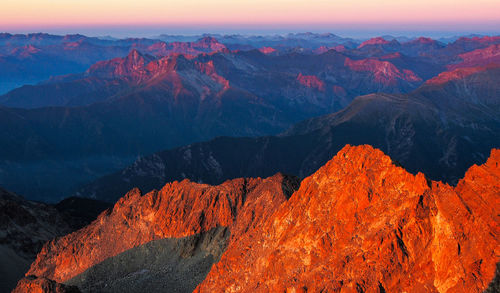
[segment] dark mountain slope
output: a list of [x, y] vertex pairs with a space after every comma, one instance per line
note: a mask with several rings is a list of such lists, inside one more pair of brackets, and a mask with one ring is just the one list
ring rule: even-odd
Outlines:
[[[206, 140], [219, 136], [258, 136], [276, 134], [301, 120], [335, 111], [348, 105], [354, 96], [375, 91], [406, 92], [424, 82], [405, 67], [410, 63], [401, 63], [401, 68], [387, 61], [373, 60], [352, 60], [341, 53], [332, 50], [318, 56], [293, 53], [277, 56], [268, 56], [256, 50], [247, 52], [223, 52], [193, 56], [177, 54], [159, 58], [143, 54], [134, 49], [127, 57], [98, 62], [82, 74], [57, 77], [39, 85], [22, 87], [0, 98], [5, 104], [33, 109], [0, 108], [0, 132], [4, 139], [0, 139], [0, 182], [10, 189], [34, 198], [57, 201], [81, 184], [123, 168], [139, 156], [178, 146]], [[432, 65], [429, 70], [437, 72]], [[26, 178], [32, 178], [31, 182], [26, 182]]]
[[455, 183], [471, 164], [484, 162], [491, 148], [500, 146], [500, 110], [499, 106], [500, 90], [500, 67], [494, 66], [477, 69], [473, 74], [461, 75], [456, 79], [449, 79], [443, 84], [427, 84], [411, 94], [403, 95], [375, 94], [358, 97], [345, 109], [336, 113], [307, 120], [297, 124], [281, 135], [273, 137], [253, 138], [218, 138], [208, 142], [195, 144], [159, 153], [152, 156], [141, 158], [124, 170], [101, 179], [81, 189], [77, 194], [113, 201], [123, 192], [134, 185], [147, 190], [159, 187], [164, 181], [188, 178], [198, 181], [217, 183], [229, 178], [244, 176], [265, 176], [280, 171], [305, 177], [314, 171], [346, 144], [370, 144], [385, 151], [412, 173], [423, 171], [432, 179]]
[[55, 237], [69, 233], [71, 230], [56, 209], [48, 205], [28, 201], [17, 195], [0, 188], [0, 260], [0, 272], [2, 276], [0, 279], [0, 293], [9, 292], [15, 287], [16, 283], [25, 273], [45, 242]]
[[15, 194], [0, 188], [0, 260], [0, 292], [10, 292], [15, 286], [17, 281], [24, 275], [44, 244], [53, 238], [67, 234], [88, 224], [96, 218], [99, 213], [108, 208], [108, 204], [89, 199], [79, 198], [68, 199], [55, 206], [26, 200]]

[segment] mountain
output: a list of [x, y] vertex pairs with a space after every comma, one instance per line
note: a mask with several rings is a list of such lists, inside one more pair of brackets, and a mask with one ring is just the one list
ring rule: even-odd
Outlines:
[[71, 231], [55, 208], [45, 204], [28, 201], [17, 195], [0, 188], [0, 253], [2, 261], [0, 267], [2, 277], [0, 284], [0, 292], [9, 292], [14, 288], [17, 281], [25, 273], [45, 242], [55, 237], [69, 233]]
[[200, 39], [194, 42], [171, 42], [173, 43], [158, 42], [152, 45], [147, 48], [146, 52], [152, 54], [156, 56], [166, 56], [175, 53], [194, 55], [205, 53], [210, 53], [227, 50], [227, 47], [216, 39], [212, 37], [207, 36]]
[[[123, 71], [118, 75], [110, 75], [110, 70], [117, 70], [116, 66], [122, 64], [121, 69], [125, 69], [126, 61], [135, 58], [141, 59], [143, 63], [143, 73], [148, 64], [167, 60], [161, 57], [176, 54], [185, 54], [185, 58], [191, 59], [199, 55], [221, 52], [234, 56], [222, 64], [215, 64], [219, 71], [224, 71], [232, 75], [236, 73], [235, 68], [241, 70], [251, 70], [245, 77], [251, 77], [255, 70], [262, 74], [277, 70], [291, 74], [315, 75], [343, 88], [350, 97], [365, 93], [382, 91], [389, 92], [407, 91], [415, 87], [420, 82], [436, 75], [444, 70], [446, 66], [450, 69], [460, 66], [484, 65], [495, 60], [500, 38], [488, 37], [468, 39], [462, 38], [451, 44], [445, 45], [428, 38], [420, 38], [403, 43], [377, 38], [371, 39], [361, 44], [358, 49], [323, 45], [311, 51], [321, 55], [316, 57], [300, 56], [309, 54], [302, 49], [290, 48], [280, 51], [273, 47], [264, 47], [264, 53], [284, 56], [269, 56], [265, 58], [251, 51], [242, 52], [236, 51], [231, 54], [225, 46], [212, 37], [206, 36], [195, 42], [176, 42], [168, 43], [145, 39], [131, 39], [108, 41], [80, 36], [68, 36], [64, 38], [43, 35], [36, 38], [17, 42], [5, 42], [4, 46], [14, 46], [10, 53], [2, 57], [8, 66], [2, 67], [11, 71], [23, 66], [24, 62], [30, 62], [30, 71], [35, 73], [37, 65], [50, 71], [52, 76], [59, 73], [74, 73], [76, 69], [64, 69], [65, 63], [61, 58], [78, 65], [79, 71], [84, 71], [84, 66], [91, 67], [84, 73], [53, 77], [37, 86], [25, 86], [0, 98], [0, 103], [6, 106], [28, 108], [51, 106], [79, 106], [91, 104], [130, 89], [130, 85], [124, 77], [134, 70]], [[320, 39], [328, 36], [316, 36], [304, 34], [304, 40]], [[53, 62], [63, 69], [55, 72], [47, 62]], [[25, 78], [30, 79], [28, 74], [21, 67], [20, 71]], [[117, 56], [117, 58], [95, 63], [98, 60]], [[248, 83], [239, 86], [247, 90]], [[99, 70], [107, 70], [108, 74], [103, 74]], [[215, 58], [205, 56], [201, 59], [211, 59]], [[386, 86], [389, 81], [393, 87]], [[14, 75], [9, 71], [9, 78]], [[43, 40], [58, 40], [53, 42]], [[328, 52], [331, 48], [335, 52]]]
[[454, 69], [463, 67], [480, 66], [484, 66], [493, 63], [500, 63], [500, 44], [495, 44], [485, 48], [477, 49], [476, 50], [461, 54], [459, 56], [460, 59], [458, 63], [448, 65], [448, 69]]
[[476, 34], [471, 34], [463, 36], [458, 36], [442, 37], [437, 40], [443, 43], [450, 43], [454, 42], [460, 38], [464, 37], [469, 38], [475, 38], [473, 37], [481, 38], [485, 36], [486, 35]]
[[500, 36], [484, 36], [480, 37], [474, 36], [472, 37], [461, 37], [454, 42], [449, 45], [449, 49], [468, 51], [472, 51], [481, 48], [485, 48], [491, 45], [500, 43]]
[[[156, 257], [166, 258], [166, 262], [155, 263], [145, 275], [157, 276], [166, 270], [171, 271], [174, 277], [183, 271], [190, 274], [182, 278], [187, 284], [180, 283], [174, 278], [167, 275], [161, 283], [155, 282], [146, 285], [150, 291], [157, 291], [159, 286], [170, 285], [180, 287], [184, 286], [193, 290], [205, 277], [213, 263], [217, 261], [228, 243], [234, 242], [243, 234], [266, 218], [285, 201], [298, 186], [298, 179], [278, 174], [266, 179], [237, 179], [215, 186], [195, 183], [187, 180], [167, 184], [160, 190], [143, 194], [137, 189], [131, 190], [112, 209], [103, 213], [87, 227], [66, 236], [47, 243], [27, 275], [45, 276], [58, 282], [66, 282], [78, 284], [89, 291], [101, 291], [103, 285], [88, 283], [88, 280], [103, 277], [95, 273], [101, 270], [100, 266], [109, 266], [110, 271], [118, 269], [113, 263], [104, 263], [108, 259], [115, 257], [123, 258], [123, 253], [156, 240], [152, 245], [165, 251], [166, 255], [156, 255]], [[127, 261], [145, 251], [131, 251], [129, 257], [120, 261]], [[126, 271], [132, 269], [125, 266], [122, 271], [115, 273], [123, 277], [129, 275]], [[113, 280], [118, 285], [125, 285], [126, 278], [120, 281]], [[182, 259], [191, 258], [194, 263], [190, 264]], [[191, 266], [191, 271], [185, 271], [185, 266]], [[201, 267], [198, 271], [192, 265]], [[95, 271], [87, 270], [95, 266]], [[169, 241], [156, 241], [169, 238]], [[189, 285], [193, 278], [196, 282]]]
[[300, 47], [310, 49], [326, 46], [330, 47], [340, 45], [345, 45], [352, 48], [357, 46], [361, 41], [351, 38], [344, 38], [331, 33], [324, 33], [320, 34], [316, 33], [307, 32], [305, 33], [292, 33], [281, 35], [249, 35], [233, 34], [229, 35], [215, 34], [206, 34], [194, 36], [165, 35], [161, 35], [156, 38], [166, 42], [186, 42], [205, 37], [211, 37], [216, 39], [231, 50], [245, 48], [248, 50], [264, 47], [270, 47], [289, 48]]
[[57, 36], [45, 34], [13, 35], [9, 34], [1, 34], [0, 39], [0, 86], [1, 94], [16, 87], [26, 84], [35, 84], [52, 76], [73, 73], [82, 72], [92, 64], [100, 60], [126, 55], [130, 48], [119, 46], [113, 46], [105, 42], [79, 35]]
[[373, 72], [373, 79], [383, 85], [388, 86], [402, 86], [397, 82], [404, 81], [420, 82], [423, 80], [410, 70], [406, 69], [400, 70], [393, 64], [388, 61], [382, 61], [375, 59], [352, 60], [348, 58], [345, 61], [345, 65], [354, 71], [369, 72]]
[[89, 199], [77, 198], [68, 199], [55, 206], [37, 202], [29, 201], [15, 194], [0, 188], [0, 257], [2, 261], [0, 265], [0, 272], [2, 276], [0, 280], [0, 292], [9, 292], [14, 288], [16, 283], [25, 273], [45, 243], [53, 238], [67, 234], [88, 224], [97, 217], [97, 215], [107, 208], [108, 204]]
[[388, 41], [381, 37], [376, 37], [365, 41], [358, 46], [358, 49], [360, 49], [367, 46], [376, 45], [386, 45], [391, 43], [391, 41]]
[[157, 56], [165, 56], [177, 53], [193, 55], [204, 53], [210, 53], [227, 49], [226, 44], [232, 49], [240, 49], [249, 50], [261, 47], [265, 44], [285, 49], [301, 45], [307, 47], [332, 46], [347, 42], [356, 42], [351, 39], [341, 38], [331, 34], [316, 35], [308, 34], [285, 37], [266, 37], [256, 36], [252, 37], [242, 36], [205, 35], [195, 36], [167, 36], [150, 39], [144, 38], [131, 38], [123, 39], [88, 37], [83, 35], [69, 35], [61, 36], [42, 33], [30, 34], [18, 34], [0, 33], [0, 95], [15, 88], [28, 84], [34, 85], [53, 76], [82, 72], [96, 62], [113, 58], [126, 56], [130, 50], [137, 49], [142, 53]]
[[302, 292], [393, 292], [401, 290], [411, 292], [482, 292], [493, 279], [499, 258], [494, 252], [499, 246], [498, 231], [499, 227], [498, 206], [494, 207], [490, 204], [498, 201], [500, 170], [499, 165], [500, 151], [495, 150], [486, 164], [471, 167], [456, 188], [439, 182], [431, 182], [421, 173], [414, 176], [393, 164], [391, 158], [367, 146], [344, 148], [328, 163], [302, 182], [298, 191], [270, 217], [259, 226], [228, 246], [224, 254], [195, 292], [214, 292], [226, 290], [241, 292], [279, 292], [283, 291]]
[[[57, 201], [81, 184], [123, 168], [134, 161], [139, 156], [220, 136], [259, 136], [279, 133], [298, 121], [339, 110], [348, 105], [355, 96], [379, 91], [406, 92], [416, 88], [424, 81], [411, 69], [436, 75], [440, 72], [434, 65], [403, 57], [392, 60], [377, 61], [369, 59], [367, 67], [355, 65], [366, 61], [355, 60], [339, 52], [331, 51], [318, 55], [292, 53], [284, 55], [267, 55], [258, 51], [220, 52], [193, 56], [175, 54], [164, 57], [156, 57], [133, 50], [125, 57], [98, 62], [83, 73], [57, 77], [36, 86], [24, 86], [0, 97], [0, 103], [10, 107], [0, 107], [0, 131], [5, 139], [0, 139], [0, 182], [10, 189], [33, 198]], [[36, 178], [32, 184], [25, 184], [27, 178]]]
[[[146, 39], [103, 40], [77, 35], [61, 38], [42, 35], [28, 38], [9, 36], [12, 47], [23, 46], [23, 52], [37, 56], [46, 50], [54, 51], [45, 46], [63, 46], [70, 56], [91, 60], [86, 50], [97, 56], [106, 56], [91, 47], [131, 49], [126, 56], [100, 61], [90, 66], [83, 72], [53, 77], [37, 85], [21, 87], [0, 97], [0, 137], [0, 184], [29, 198], [55, 202], [76, 191], [77, 187], [103, 176], [122, 169], [141, 156], [167, 149], [223, 136], [257, 136], [278, 134], [299, 121], [345, 109], [356, 96], [382, 92], [394, 94], [410, 92], [444, 71], [467, 60], [466, 67], [482, 65], [495, 60], [496, 45], [500, 39], [493, 37], [462, 39], [447, 45], [428, 39], [422, 38], [407, 42], [377, 40], [358, 49], [344, 45], [342, 50], [333, 49], [315, 53], [309, 49], [288, 47], [266, 55], [258, 50], [242, 51], [230, 51], [214, 38], [208, 36], [194, 42], [161, 44], [158, 40]], [[308, 170], [296, 169], [290, 170], [307, 176], [335, 152], [328, 152]], [[336, 38], [330, 35], [301, 34], [297, 36], [303, 41]], [[190, 50], [193, 54], [173, 53], [177, 50]]]
[[[194, 183], [187, 180], [167, 184], [159, 191], [154, 190], [144, 195], [135, 188], [116, 203], [113, 209], [103, 213], [90, 225], [78, 231], [47, 243], [28, 272], [32, 282], [48, 279], [78, 286], [82, 292], [175, 290], [181, 292], [216, 292], [229, 290], [234, 292], [323, 291], [341, 292], [346, 290], [391, 292], [396, 290], [442, 292], [449, 290], [464, 292], [483, 292], [494, 278], [499, 259], [495, 252], [500, 243], [497, 236], [499, 227], [498, 205], [494, 205], [500, 191], [500, 149], [493, 150], [486, 164], [471, 166], [456, 187], [427, 179], [421, 172], [414, 176], [395, 164], [392, 159], [373, 147], [347, 145], [337, 155], [298, 186], [296, 179], [278, 174], [266, 179], [235, 179], [216, 186]], [[19, 293], [30, 284], [30, 279], [23, 279], [18, 285]]]
[[[391, 58], [352, 59], [341, 53], [333, 51], [316, 56], [297, 53], [291, 53], [279, 56], [263, 54], [255, 50], [247, 52], [229, 52], [224, 50], [217, 54], [200, 54], [196, 56], [176, 54], [165, 57], [155, 57], [133, 49], [126, 57], [97, 62], [83, 73], [56, 77], [36, 86], [24, 86], [0, 97], [0, 104], [10, 107], [29, 108], [38, 108], [52, 106], [84, 106], [112, 98], [116, 99], [131, 92], [147, 92], [157, 84], [168, 80], [167, 74], [173, 71], [187, 73], [169, 77], [179, 79], [184, 84], [197, 88], [206, 86], [207, 81], [203, 77], [191, 76], [201, 73], [210, 77], [221, 84], [228, 82], [235, 88], [247, 91], [262, 98], [293, 99], [295, 103], [300, 103], [301, 95], [311, 96], [317, 93], [296, 89], [300, 85], [309, 87], [307, 83], [301, 82], [300, 76], [313, 76], [328, 87], [321, 89], [321, 97], [308, 97], [311, 104], [323, 103], [322, 108], [330, 107], [332, 102], [337, 109], [347, 105], [354, 96], [375, 91], [404, 92], [416, 88], [422, 81], [420, 74], [427, 78], [435, 75], [442, 71], [440, 67], [414, 58], [408, 58], [401, 55]], [[343, 93], [339, 96], [331, 87], [343, 87]], [[168, 87], [155, 90], [168, 91]], [[198, 89], [199, 94], [203, 94], [202, 89]], [[293, 81], [296, 76], [299, 83]], [[282, 104], [287, 101], [276, 101]], [[332, 101], [335, 97], [339, 101]]]
[[113, 58], [126, 56], [129, 51], [135, 49], [140, 51], [144, 54], [150, 54], [156, 56], [165, 56], [175, 53], [179, 53], [195, 55], [203, 53], [209, 53], [224, 50], [225, 46], [214, 39], [208, 37], [190, 42], [179, 42], [167, 43], [152, 39], [137, 39], [107, 40], [79, 35], [58, 36], [46, 34], [35, 34], [21, 35], [1, 34], [0, 39], [0, 93], [7, 92], [15, 87], [27, 84], [36, 84], [53, 76], [83, 72], [90, 66], [96, 62]]
[[458, 70], [470, 74], [457, 74], [453, 71], [446, 72], [428, 82], [415, 91], [404, 95], [374, 94], [358, 97], [346, 108], [338, 112], [300, 122], [280, 135], [255, 138], [236, 138], [222, 137], [206, 142], [193, 144], [140, 158], [127, 168], [82, 187], [77, 194], [114, 202], [121, 194], [136, 186], [147, 190], [160, 187], [165, 181], [188, 179], [214, 184], [233, 178], [249, 176], [269, 176], [279, 171], [304, 177], [309, 175], [322, 165], [346, 144], [370, 144], [386, 152], [412, 173], [423, 172], [433, 180], [441, 180], [455, 185], [470, 165], [484, 162], [491, 148], [499, 147], [500, 119], [500, 66], [494, 65], [470, 69], [463, 68]]
[[228, 50], [240, 50], [247, 51], [264, 47], [270, 47], [277, 51], [276, 54], [287, 54], [293, 52], [299, 52], [311, 54], [324, 53], [327, 49], [346, 50], [357, 56], [371, 57], [384, 55], [388, 53], [400, 52], [407, 56], [431, 58], [434, 63], [445, 64], [456, 59], [457, 55], [499, 43], [499, 37], [485, 37], [460, 38], [451, 43], [445, 44], [438, 41], [423, 38], [407, 41], [403, 38], [398, 38], [399, 42], [393, 38], [384, 39], [380, 37], [369, 40], [362, 44], [359, 40], [344, 38], [329, 33], [323, 34], [305, 33], [267, 36], [222, 35], [178, 36], [161, 36], [152, 39], [142, 38], [133, 38], [121, 39], [89, 37], [81, 35], [72, 35], [60, 36], [40, 33], [36, 34], [15, 34], [1, 33], [0, 38], [0, 94], [7, 92], [15, 88], [28, 84], [34, 85], [53, 76], [78, 73], [83, 71], [96, 62], [124, 56], [133, 49], [139, 50], [143, 54], [148, 54], [160, 57], [178, 53], [192, 55], [217, 52]]
[[476, 37], [470, 38], [462, 37], [451, 43], [446, 44], [439, 41], [428, 38], [422, 37], [400, 43], [395, 39], [389, 40], [379, 37], [370, 39], [364, 42], [355, 49], [349, 50], [353, 56], [380, 57], [387, 54], [399, 52], [401, 54], [411, 57], [419, 57], [423, 58], [429, 62], [436, 64], [446, 65], [460, 60], [459, 55], [478, 49], [482, 49], [492, 45], [500, 43], [500, 37], [494, 36], [487, 36], [483, 37]]
[[446, 49], [446, 45], [436, 40], [429, 38], [421, 37], [416, 39], [401, 43], [401, 52], [409, 56], [426, 56], [438, 53]]

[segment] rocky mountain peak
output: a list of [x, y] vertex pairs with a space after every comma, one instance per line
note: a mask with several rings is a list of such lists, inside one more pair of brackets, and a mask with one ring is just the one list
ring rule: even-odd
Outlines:
[[[161, 190], [143, 194], [136, 188], [117, 202], [113, 210], [104, 213], [89, 226], [65, 237], [53, 240], [45, 246], [27, 274], [42, 277], [32, 281], [50, 279], [63, 282], [93, 266], [126, 250], [157, 239], [192, 235], [218, 227], [227, 227], [231, 232], [225, 251], [195, 292], [235, 291], [240, 292], [307, 292], [360, 292], [424, 291], [435, 292], [483, 292], [495, 276], [498, 246], [499, 212], [497, 203], [500, 192], [500, 150], [494, 149], [485, 165], [471, 167], [456, 187], [429, 180], [421, 173], [414, 175], [409, 173], [381, 151], [368, 145], [354, 146], [346, 145], [329, 162], [301, 182], [297, 191], [298, 180], [279, 174], [266, 179], [234, 179], [217, 186], [193, 183], [187, 180], [167, 184]], [[29, 281], [19, 283], [19, 287], [31, 285]]]
[[376, 37], [365, 41], [358, 46], [358, 48], [362, 48], [368, 45], [375, 45], [388, 44], [391, 42], [387, 40], [386, 40], [382, 37]]
[[[394, 291], [467, 292], [483, 292], [494, 277], [498, 256], [494, 256], [499, 244], [496, 234], [498, 230], [498, 205], [484, 206], [497, 200], [500, 189], [499, 182], [498, 150], [493, 151], [491, 159], [484, 166], [471, 168], [472, 174], [466, 175], [457, 188], [444, 184], [427, 180], [423, 174], [412, 175], [394, 164], [388, 156], [369, 146], [346, 146], [330, 161], [311, 176], [303, 180], [298, 191], [256, 230], [240, 238], [239, 242], [229, 246], [225, 253], [195, 292], [210, 292], [222, 290], [234, 290], [240, 292], [263, 291], [312, 292], [390, 292]], [[478, 184], [482, 189], [475, 189], [480, 177], [486, 179]]]
[[114, 205], [113, 209], [102, 213], [91, 225], [59, 239], [55, 239], [45, 245], [27, 275], [43, 276], [62, 283], [106, 259], [132, 248], [154, 240], [175, 237], [184, 237], [205, 232], [218, 227], [229, 227], [231, 231], [231, 239], [236, 239], [244, 232], [275, 210], [287, 198], [297, 185], [296, 179], [278, 174], [266, 179], [234, 179], [217, 186], [195, 183], [188, 180], [178, 181], [166, 184], [162, 189], [144, 194], [138, 189], [132, 189]]

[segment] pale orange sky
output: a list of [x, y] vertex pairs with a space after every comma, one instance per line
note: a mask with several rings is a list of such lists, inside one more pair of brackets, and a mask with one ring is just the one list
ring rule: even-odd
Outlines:
[[46, 25], [99, 25], [140, 24], [224, 24], [228, 23], [249, 24], [298, 24], [302, 23], [315, 24], [356, 23], [420, 23], [445, 22], [455, 23], [500, 22], [500, 0], [328, 0], [214, 0], [210, 1], [194, 0], [181, 0], [177, 1], [163, 0], [1, 0], [0, 8], [0, 28]]

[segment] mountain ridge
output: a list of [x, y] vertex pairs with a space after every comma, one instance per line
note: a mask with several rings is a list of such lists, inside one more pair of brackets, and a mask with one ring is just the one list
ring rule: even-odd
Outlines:
[[[398, 288], [444, 292], [449, 289], [480, 293], [494, 277], [498, 257], [493, 254], [499, 244], [497, 237], [500, 222], [496, 205], [488, 204], [492, 200], [498, 201], [500, 170], [500, 150], [494, 149], [485, 165], [472, 165], [456, 187], [427, 179], [421, 172], [414, 176], [395, 164], [390, 157], [368, 145], [354, 146], [347, 145], [315, 173], [302, 181], [299, 188], [290, 181], [286, 190], [282, 189], [282, 174], [266, 179], [237, 179], [218, 186], [194, 185], [188, 181], [169, 183], [159, 192], [154, 191], [144, 196], [133, 190], [120, 200], [110, 212], [104, 213], [89, 226], [116, 227], [105, 219], [115, 213], [123, 221], [138, 231], [149, 232], [165, 228], [186, 227], [203, 227], [204, 223], [210, 223], [212, 212], [225, 205], [210, 204], [213, 208], [203, 215], [194, 213], [199, 220], [191, 221], [189, 216], [180, 222], [171, 217], [158, 216], [163, 212], [160, 193], [184, 184], [193, 187], [224, 189], [229, 185], [238, 186], [245, 180], [257, 183], [256, 189], [248, 188], [248, 197], [241, 212], [235, 212], [233, 221], [223, 213], [219, 215], [233, 223], [230, 239], [220, 261], [213, 266], [205, 279], [194, 292], [210, 292], [222, 290], [241, 292], [296, 290], [330, 290], [336, 292], [343, 290], [391, 290]], [[75, 269], [75, 265], [96, 265], [83, 260], [93, 256], [88, 253], [79, 253], [94, 245], [82, 239], [95, 239], [101, 243], [99, 252], [107, 252], [105, 243], [118, 247], [124, 243], [107, 237], [83, 237], [90, 228], [85, 228], [75, 233], [48, 243], [28, 273], [64, 282], [83, 269]], [[189, 192], [172, 203], [171, 210], [183, 209], [184, 201], [191, 202]], [[137, 202], [159, 207], [157, 216], [149, 217]], [[160, 225], [138, 225], [132, 224], [142, 218]], [[68, 250], [79, 259], [77, 263], [65, 257]], [[226, 200], [208, 192], [204, 196]], [[174, 222], [174, 226], [161, 222], [169, 219]], [[26, 284], [19, 282], [19, 291]], [[129, 231], [120, 235], [126, 239]], [[198, 211], [189, 207], [186, 211]]]
[[[222, 289], [243, 292], [292, 290], [300, 292], [325, 290], [335, 292], [354, 290], [363, 291], [423, 290], [433, 292], [445, 292], [449, 290], [468, 292], [483, 292], [494, 277], [498, 256], [493, 256], [498, 246], [499, 217], [488, 203], [498, 201], [500, 170], [499, 166], [500, 150], [493, 150], [487, 162], [481, 166], [472, 166], [456, 188], [437, 182], [429, 182], [422, 173], [412, 175], [393, 164], [391, 158], [368, 146], [351, 147], [347, 145], [328, 163], [302, 182], [299, 190], [262, 225], [229, 248], [195, 292], [209, 292]], [[458, 237], [463, 232], [468, 236]]]
[[[235, 138], [223, 137], [156, 153], [150, 156], [140, 158], [127, 168], [80, 188], [76, 194], [115, 201], [110, 195], [118, 196], [134, 186], [148, 189], [157, 188], [165, 181], [187, 178], [213, 184], [219, 183], [226, 179], [248, 176], [269, 176], [279, 171], [304, 177], [311, 174], [346, 144], [357, 144], [368, 143], [384, 150], [406, 167], [412, 174], [422, 170], [432, 179], [455, 184], [471, 164], [484, 162], [491, 148], [498, 147], [498, 130], [500, 126], [498, 88], [500, 75], [498, 65], [457, 80], [438, 85], [426, 84], [412, 93], [404, 95], [376, 94], [358, 97], [346, 108], [337, 112], [299, 122], [279, 135], [256, 138]], [[219, 168], [213, 169], [209, 161], [216, 161]], [[122, 186], [121, 190], [112, 190], [117, 186]], [[293, 162], [288, 157], [295, 158]]]

